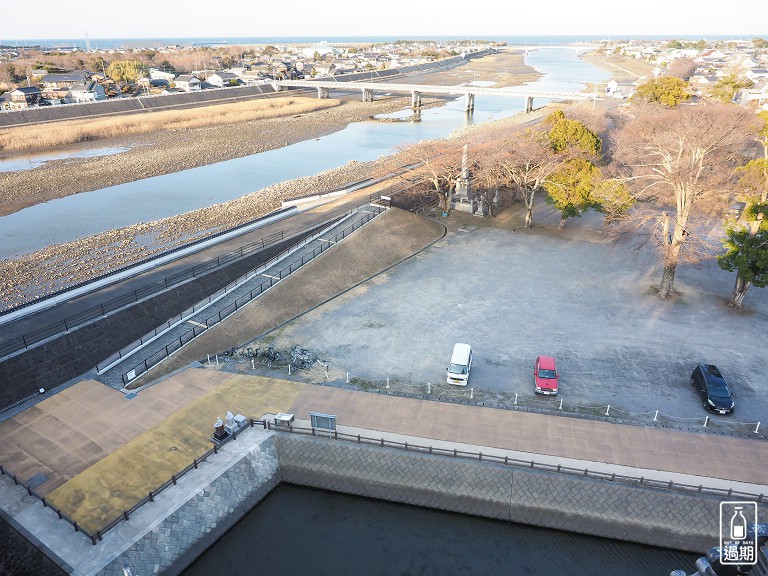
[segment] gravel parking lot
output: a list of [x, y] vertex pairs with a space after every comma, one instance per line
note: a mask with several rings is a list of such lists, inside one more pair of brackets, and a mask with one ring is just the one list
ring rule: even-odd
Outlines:
[[671, 416], [702, 419], [706, 413], [690, 385], [690, 373], [697, 362], [717, 363], [730, 382], [737, 402], [734, 421], [768, 423], [765, 372], [765, 328], [768, 315], [768, 291], [755, 289], [747, 296], [745, 312], [737, 313], [726, 307], [734, 275], [722, 271], [713, 263], [704, 267], [680, 266], [675, 285], [682, 294], [677, 301], [659, 301], [649, 288], [661, 278], [657, 260], [651, 254], [606, 240], [599, 232], [599, 217], [587, 217], [558, 232], [556, 215], [541, 207], [533, 231], [515, 230], [503, 221], [490, 227], [487, 220], [456, 213], [446, 220], [450, 232], [443, 240], [381, 276], [294, 321], [268, 337], [265, 342], [284, 350], [298, 343], [332, 364], [332, 380], [340, 371], [377, 387], [390, 377], [392, 383], [431, 384], [433, 391], [458, 388], [445, 383], [447, 365], [455, 342], [466, 342], [473, 346], [474, 358], [469, 385], [477, 392], [533, 396], [533, 363], [538, 354], [555, 355], [561, 375], [560, 396], [546, 399], [555, 407], [561, 398], [567, 402], [606, 405], [636, 413], [660, 411]]

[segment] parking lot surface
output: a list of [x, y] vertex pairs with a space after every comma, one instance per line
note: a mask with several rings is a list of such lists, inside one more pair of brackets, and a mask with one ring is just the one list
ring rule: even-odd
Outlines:
[[768, 318], [768, 292], [753, 288], [747, 297], [745, 311], [737, 313], [725, 306], [735, 277], [711, 263], [697, 268], [680, 265], [674, 286], [682, 293], [676, 300], [660, 301], [650, 288], [660, 280], [659, 260], [647, 250], [616, 244], [599, 234], [599, 217], [570, 222], [565, 230], [557, 231], [553, 213], [539, 218], [539, 224], [529, 231], [487, 225], [487, 220], [456, 213], [446, 220], [450, 232], [443, 240], [370, 282], [310, 312], [270, 335], [264, 342], [285, 350], [296, 344], [311, 350], [334, 367], [332, 378], [348, 371], [352, 381], [380, 387], [386, 380], [429, 387], [434, 391], [452, 388], [446, 384], [446, 368], [455, 342], [469, 343], [475, 353], [468, 387], [496, 395], [533, 395], [533, 363], [539, 354], [556, 356], [560, 375], [560, 396], [543, 400], [555, 407], [561, 398], [567, 402], [607, 406], [635, 413], [660, 413], [702, 422], [706, 412], [690, 384], [690, 373], [699, 361], [718, 365], [732, 386], [736, 403], [735, 416], [722, 417], [743, 422], [767, 422], [764, 336]]

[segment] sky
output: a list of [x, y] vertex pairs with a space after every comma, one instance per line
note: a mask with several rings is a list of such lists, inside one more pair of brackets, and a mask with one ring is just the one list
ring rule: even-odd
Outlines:
[[768, 0], [740, 0], [737, 4], [721, 0], [642, 0], [635, 2], [616, 0], [551, 0], [544, 2], [533, 0], [480, 0], [437, 2], [406, 0], [363, 1], [315, 0], [249, 0], [219, 4], [205, 0], [133, 0], [123, 3], [100, 0], [37, 0], [32, 6], [23, 2], [5, 2], [0, 23], [0, 41], [55, 38], [141, 38], [208, 37], [381, 36], [394, 38], [408, 36], [515, 36], [598, 35], [605, 38], [626, 35], [713, 36], [768, 37]]

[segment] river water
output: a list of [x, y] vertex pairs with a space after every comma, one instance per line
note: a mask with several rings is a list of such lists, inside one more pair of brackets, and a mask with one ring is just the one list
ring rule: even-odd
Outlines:
[[698, 555], [558, 531], [288, 485], [280, 485], [184, 572], [181, 576], [209, 576], [215, 574], [241, 574], [384, 575], [467, 576], [509, 574], [535, 576], [635, 575], [668, 576], [673, 569], [685, 569], [689, 574]]
[[[369, 161], [393, 151], [397, 145], [442, 137], [465, 125], [514, 115], [524, 110], [524, 101], [518, 98], [477, 96], [473, 115], [466, 115], [463, 99], [452, 101], [443, 107], [423, 110], [421, 122], [360, 122], [325, 137], [250, 156], [79, 194], [39, 204], [0, 218], [0, 259], [29, 253], [46, 247], [141, 222], [148, 222], [230, 200], [281, 181], [310, 175], [354, 161]], [[606, 81], [607, 73], [579, 60], [577, 49], [566, 47], [547, 47], [528, 52], [525, 62], [546, 75], [529, 86], [536, 89], [569, 92], [580, 91], [586, 83]]]

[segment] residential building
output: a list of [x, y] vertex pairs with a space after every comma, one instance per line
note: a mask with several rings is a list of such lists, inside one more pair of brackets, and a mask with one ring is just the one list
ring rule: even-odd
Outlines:
[[176, 77], [173, 81], [176, 87], [186, 92], [196, 91], [201, 89], [201, 80], [196, 77], [192, 75], [181, 75]]

